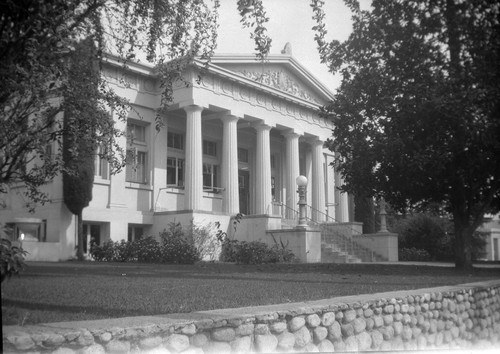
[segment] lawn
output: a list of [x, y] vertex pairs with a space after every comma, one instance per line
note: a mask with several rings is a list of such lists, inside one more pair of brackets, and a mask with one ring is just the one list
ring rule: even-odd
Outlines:
[[67, 262], [62, 263], [28, 263], [30, 264], [20, 277], [14, 277], [2, 283], [2, 325], [23, 325], [36, 323], [175, 313], [322, 299], [330, 297], [458, 284], [500, 278], [500, 269], [476, 269], [470, 273], [459, 272], [453, 268], [407, 265], [361, 264], [307, 264], [247, 265], [200, 263], [193, 265], [160, 265], [128, 263]]

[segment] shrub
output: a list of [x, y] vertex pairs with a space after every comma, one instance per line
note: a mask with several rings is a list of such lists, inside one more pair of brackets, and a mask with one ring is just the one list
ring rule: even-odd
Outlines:
[[134, 241], [133, 243], [133, 247], [136, 259], [139, 262], [151, 263], [160, 262], [162, 257], [161, 252], [161, 248], [159, 243], [154, 237], [150, 235], [151, 236], [146, 236]]
[[169, 228], [160, 233], [160, 237], [162, 241], [161, 252], [161, 262], [167, 263], [192, 264], [200, 260], [200, 255], [198, 251], [193, 245], [192, 240], [188, 240], [180, 223], [178, 222], [173, 222], [169, 224]]
[[237, 262], [237, 248], [239, 243], [240, 242], [236, 240], [232, 240], [228, 238], [225, 238], [222, 242], [221, 252], [220, 257], [220, 261], [225, 262]]
[[90, 253], [94, 260], [99, 261], [106, 261], [110, 262], [115, 260], [115, 243], [111, 240], [107, 240], [101, 245], [96, 244], [98, 243], [92, 242], [91, 241]]
[[399, 251], [399, 260], [402, 261], [429, 261], [431, 260], [431, 256], [427, 251], [423, 249], [418, 249], [413, 247], [411, 248], [401, 248]]
[[236, 251], [236, 260], [238, 263], [249, 264], [257, 264], [268, 263], [269, 258], [269, 247], [265, 243], [257, 241], [245, 242], [247, 241], [242, 241], [237, 244]]
[[114, 257], [113, 261], [122, 262], [128, 262], [136, 260], [135, 249], [134, 250], [135, 242], [129, 242], [122, 239], [120, 242], [115, 242], [114, 245]]
[[270, 247], [265, 243], [258, 241], [253, 241], [249, 242], [225, 239], [223, 242], [221, 256], [221, 261], [230, 262], [234, 262], [242, 264], [286, 263], [295, 261], [296, 257], [285, 245], [276, 243]]
[[214, 224], [210, 223], [202, 225], [198, 225], [193, 222], [186, 228], [186, 238], [188, 241], [192, 241], [192, 243], [197, 250], [199, 254], [200, 260], [214, 261], [218, 258], [221, 250], [221, 243], [216, 235]]
[[24, 257], [28, 253], [20, 247], [14, 246], [10, 240], [1, 237], [0, 242], [0, 260], [1, 278], [1, 282], [15, 274], [18, 275], [26, 266]]

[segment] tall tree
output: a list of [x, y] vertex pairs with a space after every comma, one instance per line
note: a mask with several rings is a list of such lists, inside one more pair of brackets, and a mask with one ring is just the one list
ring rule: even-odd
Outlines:
[[382, 196], [395, 208], [401, 210], [433, 203], [444, 205], [447, 212], [452, 216], [455, 232], [455, 265], [460, 268], [469, 268], [472, 264], [472, 234], [482, 222], [485, 213], [494, 213], [500, 211], [500, 93], [500, 3], [487, 0], [460, 1], [456, 0], [373, 0], [371, 11], [361, 11], [357, 1], [345, 1], [353, 12], [353, 32], [345, 42], [327, 41], [321, 0], [313, 0], [312, 5], [316, 22], [316, 39], [322, 60], [334, 72], [340, 71], [343, 79], [335, 98], [323, 111], [324, 116], [336, 121], [329, 147], [342, 157], [335, 162], [347, 181], [344, 190], [363, 193], [368, 196]]
[[100, 134], [95, 128], [99, 122], [108, 122], [113, 124], [108, 112], [99, 105], [99, 86], [100, 74], [98, 64], [94, 58], [96, 49], [92, 40], [86, 40], [77, 44], [75, 50], [70, 56], [68, 61], [69, 69], [68, 81], [64, 91], [63, 148], [63, 161], [66, 168], [63, 172], [63, 200], [70, 211], [77, 216], [77, 258], [83, 261], [83, 224], [82, 213], [84, 208], [88, 206], [92, 198], [92, 193], [94, 178], [94, 164], [96, 152], [95, 142]]
[[[140, 53], [145, 54], [147, 62], [157, 65], [162, 92], [162, 107], [167, 107], [171, 100], [173, 83], [182, 79], [182, 71], [195, 55], [208, 62], [216, 46], [219, 0], [11, 0], [0, 2], [0, 100], [0, 196], [8, 192], [11, 185], [20, 182], [26, 186], [26, 193], [31, 204], [43, 203], [50, 200], [40, 187], [61, 172], [73, 173], [71, 166], [64, 165], [62, 137], [64, 130], [60, 117], [65, 110], [63, 96], [70, 77], [67, 61], [68, 56], [75, 51], [75, 44], [90, 37], [98, 48], [93, 54], [98, 64], [103, 61], [106, 51], [115, 54], [126, 64], [141, 57]], [[271, 42], [266, 33], [265, 24], [268, 20], [260, 0], [238, 0], [237, 5], [242, 17], [242, 25], [251, 28], [260, 58], [265, 57], [269, 50]], [[115, 94], [103, 78], [98, 79], [98, 102], [104, 107], [113, 108], [119, 119], [126, 120], [128, 109], [127, 102]], [[111, 138], [123, 134], [106, 121], [93, 120], [92, 130], [101, 133], [93, 143], [94, 147], [116, 140]], [[124, 165], [124, 155], [117, 143], [107, 151], [107, 158], [115, 172]], [[157, 129], [161, 128], [161, 119], [157, 119]]]

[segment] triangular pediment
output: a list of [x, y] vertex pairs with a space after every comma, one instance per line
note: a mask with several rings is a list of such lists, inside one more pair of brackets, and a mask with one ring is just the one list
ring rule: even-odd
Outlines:
[[324, 105], [333, 98], [333, 94], [291, 56], [287, 55], [277, 55], [270, 57], [263, 63], [256, 60], [254, 56], [232, 55], [217, 55], [212, 57], [211, 64], [217, 66], [257, 84], [262, 87], [265, 87], [317, 105]]

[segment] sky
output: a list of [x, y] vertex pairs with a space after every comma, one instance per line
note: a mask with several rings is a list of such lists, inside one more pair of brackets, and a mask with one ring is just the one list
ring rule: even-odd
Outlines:
[[[316, 24], [312, 18], [313, 14], [310, 4], [310, 0], [262, 0], [269, 20], [267, 24], [268, 35], [272, 38], [271, 54], [280, 54], [286, 43], [290, 41], [292, 49], [292, 56], [330, 90], [334, 92], [340, 83], [340, 77], [329, 72], [325, 64], [321, 64], [314, 37], [314, 33], [311, 28]], [[217, 53], [232, 54], [251, 54], [255, 53], [253, 41], [250, 37], [250, 30], [241, 26], [239, 14], [237, 10], [237, 0], [220, 0], [221, 5], [220, 11]], [[350, 11], [345, 5], [343, 0], [325, 0], [324, 10], [326, 15], [325, 20], [327, 31], [327, 40], [335, 39], [341, 41], [347, 39], [352, 29], [351, 15]], [[367, 9], [372, 1], [368, 0], [360, 0], [362, 9]]]

